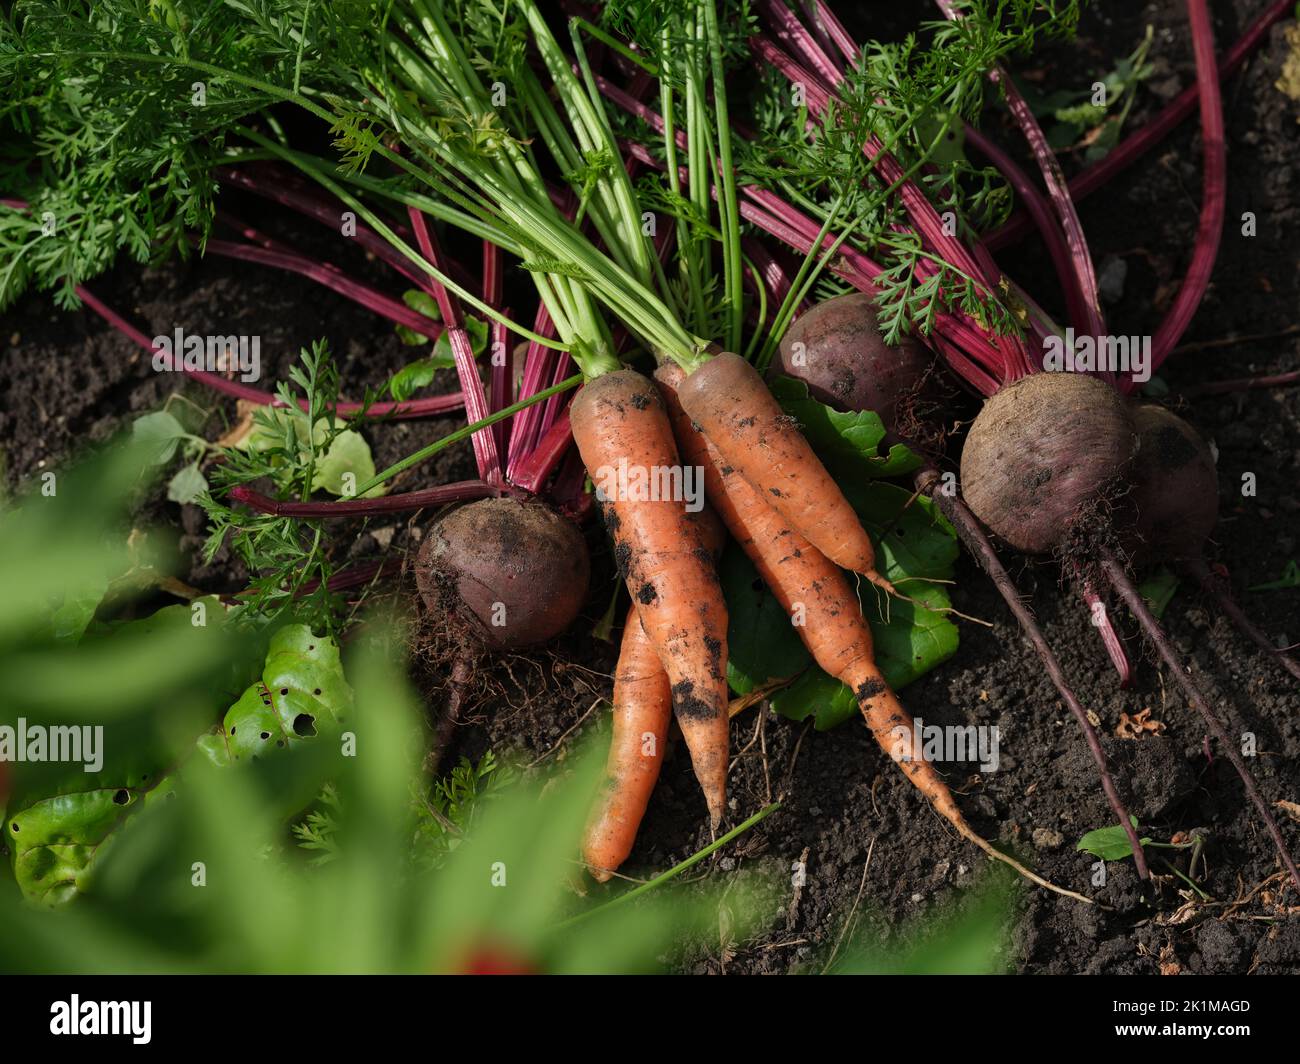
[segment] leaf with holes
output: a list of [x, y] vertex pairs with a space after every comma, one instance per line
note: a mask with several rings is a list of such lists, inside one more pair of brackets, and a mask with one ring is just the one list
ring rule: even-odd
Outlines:
[[199, 739], [198, 748], [218, 766], [253, 759], [336, 730], [352, 707], [352, 692], [343, 675], [337, 644], [329, 638], [316, 636], [306, 625], [291, 625], [279, 630], [271, 640], [261, 677], [228, 710], [218, 730]]
[[[27, 792], [13, 794], [2, 829], [11, 854], [14, 877], [25, 898], [36, 904], [51, 907], [63, 906], [85, 890], [96, 859], [122, 826], [143, 803], [144, 796], [163, 778], [168, 757], [151, 743], [131, 741], [120, 726], [103, 726], [96, 742], [93, 729], [80, 726], [45, 726], [20, 719], [14, 730], [15, 741], [25, 747], [26, 756], [32, 757], [38, 727], [46, 742], [75, 743], [77, 753], [85, 757], [91, 748], [82, 746], [89, 732], [97, 756], [106, 758], [98, 771], [88, 771], [83, 760], [65, 762], [60, 779]], [[53, 750], [47, 744], [40, 756], [49, 757]]]

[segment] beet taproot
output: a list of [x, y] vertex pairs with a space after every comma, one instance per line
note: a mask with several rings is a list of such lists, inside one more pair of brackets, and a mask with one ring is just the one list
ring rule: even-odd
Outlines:
[[1187, 560], [1199, 558], [1219, 516], [1218, 483], [1214, 457], [1208, 445], [1191, 425], [1165, 408], [1152, 404], [1140, 404], [1131, 411], [1138, 436], [1138, 449], [1131, 476], [1133, 489], [1129, 499], [1134, 511], [1139, 553], [1164, 560]]
[[905, 336], [896, 346], [885, 343], [879, 327], [874, 299], [865, 293], [855, 292], [823, 301], [795, 320], [784, 336], [769, 374], [790, 376], [807, 384], [811, 396], [840, 411], [874, 411], [889, 430], [894, 430], [900, 400], [919, 391], [934, 358], [918, 340]]
[[969, 430], [961, 458], [961, 491], [969, 507], [984, 524], [1013, 547], [1028, 553], [1044, 553], [1063, 543], [1076, 523], [1120, 484], [1136, 448], [1136, 434], [1127, 404], [1113, 387], [1097, 378], [1079, 374], [1041, 372], [1024, 377], [1001, 389], [986, 402]]
[[460, 507], [433, 524], [415, 559], [415, 576], [420, 595], [431, 610], [452, 613], [472, 629], [488, 647], [510, 649], [547, 641], [566, 629], [576, 619], [588, 592], [590, 565], [585, 539], [575, 526], [544, 505], [507, 498], [489, 498]]

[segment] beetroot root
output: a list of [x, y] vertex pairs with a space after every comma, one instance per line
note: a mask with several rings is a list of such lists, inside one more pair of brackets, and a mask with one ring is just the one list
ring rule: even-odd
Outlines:
[[1115, 389], [1100, 379], [1077, 373], [1034, 373], [1003, 388], [987, 401], [968, 432], [961, 460], [962, 494], [971, 509], [985, 525], [1014, 547], [1028, 553], [1043, 553], [1063, 543], [1081, 516], [1090, 511], [1123, 476], [1136, 448], [1136, 436], [1129, 410]]
[[494, 649], [510, 649], [543, 642], [559, 634], [574, 621], [586, 598], [589, 581], [589, 555], [581, 531], [544, 505], [507, 498], [484, 499], [456, 509], [433, 525], [419, 551], [415, 567], [417, 588], [430, 610], [451, 613], [471, 628], [483, 643]]
[[896, 347], [885, 343], [878, 325], [874, 299], [863, 293], [851, 293], [823, 301], [795, 321], [784, 335], [771, 373], [785, 375], [805, 382], [814, 398], [841, 411], [873, 411], [880, 416], [887, 429], [893, 430], [900, 398], [917, 392], [934, 359], [922, 344], [910, 337], [904, 337]]

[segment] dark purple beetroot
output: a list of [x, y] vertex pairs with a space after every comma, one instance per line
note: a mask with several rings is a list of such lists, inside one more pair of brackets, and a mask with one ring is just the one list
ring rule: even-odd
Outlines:
[[486, 645], [502, 650], [543, 642], [559, 634], [575, 620], [586, 598], [589, 581], [589, 559], [584, 537], [574, 525], [540, 503], [525, 503], [508, 497], [480, 500], [458, 508], [432, 525], [418, 553], [415, 568], [418, 591], [430, 610], [451, 613], [470, 627]]
[[813, 397], [840, 411], [875, 411], [888, 429], [894, 429], [899, 400], [917, 392], [933, 359], [922, 343], [905, 336], [897, 346], [890, 346], [882, 340], [873, 299], [864, 293], [851, 293], [822, 302], [796, 320], [785, 334], [770, 373], [788, 376], [806, 382]]
[[961, 458], [961, 491], [969, 507], [990, 529], [1017, 549], [1034, 554], [1049, 551], [1064, 541], [1077, 521], [1092, 510], [1118, 482], [1135, 452], [1136, 435], [1127, 404], [1113, 387], [1098, 378], [1078, 374], [1041, 372], [1022, 378], [1000, 390], [983, 405], [968, 434]]
[[1218, 483], [1214, 458], [1210, 448], [1190, 424], [1161, 406], [1141, 403], [1131, 411], [1139, 442], [1132, 474], [1133, 490], [1129, 498], [1136, 514], [1136, 530], [1141, 539], [1139, 550], [1148, 557], [1164, 560], [1198, 560], [1218, 518]]

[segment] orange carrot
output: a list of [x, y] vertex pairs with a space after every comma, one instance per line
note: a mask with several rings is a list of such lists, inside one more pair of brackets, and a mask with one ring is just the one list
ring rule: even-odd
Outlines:
[[587, 867], [596, 880], [604, 883], [629, 855], [660, 771], [672, 708], [671, 685], [654, 646], [646, 634], [634, 603], [629, 607], [615, 675], [613, 698], [613, 730], [604, 780], [586, 827], [583, 854]]
[[884, 678], [874, 658], [873, 640], [856, 596], [842, 570], [804, 537], [727, 461], [710, 439], [697, 429], [677, 397], [685, 377], [676, 366], [663, 366], [656, 372], [684, 459], [703, 467], [708, 499], [787, 613], [802, 620], [796, 630], [819, 666], [852, 689], [873, 737], [935, 808], [960, 834], [995, 859], [1006, 863], [1037, 884], [1083, 901], [1090, 900], [1054, 885], [994, 848], [970, 827], [938, 771], [914, 749], [914, 722]]
[[869, 537], [843, 493], [830, 476], [795, 423], [783, 411], [752, 364], [736, 354], [725, 352], [715, 355], [684, 379], [679, 391], [680, 404], [725, 460], [725, 468], [736, 470], [791, 526], [840, 567], [857, 572], [891, 592], [893, 586], [875, 570], [875, 553]]
[[[674, 712], [685, 739], [715, 828], [724, 811], [729, 738], [726, 669], [727, 611], [709, 551], [702, 543], [699, 517], [688, 514], [680, 499], [642, 499], [616, 487], [601, 504], [615, 547], [615, 559], [639, 611], [644, 628], [669, 677]], [[645, 478], [656, 478], [681, 465], [665, 409], [653, 382], [632, 370], [619, 370], [592, 378], [576, 396], [569, 413], [574, 437], [586, 467], [598, 486], [609, 485], [620, 469]]]
[[[671, 692], [668, 676], [642, 625], [635, 602], [628, 609], [614, 682], [611, 744], [603, 783], [588, 819], [584, 841], [584, 860], [593, 878], [605, 883], [630, 853], [661, 768], [671, 708]], [[697, 515], [701, 541], [715, 559], [725, 545], [726, 531], [715, 511], [706, 505]]]

